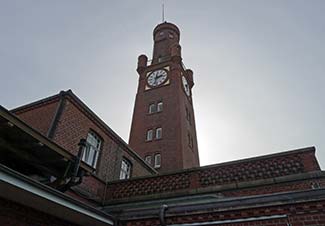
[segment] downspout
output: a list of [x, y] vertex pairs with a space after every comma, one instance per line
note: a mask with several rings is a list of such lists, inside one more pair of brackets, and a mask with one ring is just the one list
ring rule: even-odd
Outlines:
[[164, 204], [160, 207], [159, 213], [159, 217], [160, 223], [161, 226], [166, 226], [165, 217], [165, 213], [168, 208], [168, 205]]
[[59, 102], [52, 120], [49, 128], [46, 135], [48, 138], [52, 139], [54, 136], [55, 131], [59, 120], [63, 111], [65, 104], [65, 99], [64, 97], [66, 93], [65, 91], [61, 91], [59, 94], [60, 97]]
[[61, 188], [59, 190], [63, 192], [67, 191], [67, 190], [73, 186], [79, 185], [82, 181], [84, 175], [84, 171], [80, 171], [80, 165], [84, 150], [85, 150], [86, 146], [86, 141], [85, 139], [81, 139], [78, 145], [79, 147], [78, 155], [75, 157], [74, 166], [69, 182], [67, 183]]

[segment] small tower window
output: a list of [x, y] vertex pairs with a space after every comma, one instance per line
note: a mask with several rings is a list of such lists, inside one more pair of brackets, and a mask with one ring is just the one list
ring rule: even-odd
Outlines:
[[159, 154], [155, 154], [154, 159], [154, 167], [156, 168], [160, 168], [161, 166], [161, 155]]
[[90, 131], [87, 136], [86, 143], [86, 147], [83, 153], [82, 160], [83, 161], [93, 167], [96, 168], [98, 158], [102, 142], [98, 135], [91, 131]]
[[160, 127], [156, 129], [156, 139], [161, 139], [162, 137], [162, 128]]
[[163, 102], [158, 102], [157, 107], [157, 112], [161, 112], [163, 109]]
[[126, 179], [130, 178], [131, 174], [131, 169], [132, 165], [131, 165], [130, 161], [124, 158], [122, 161], [121, 165], [120, 178], [121, 179]]
[[193, 138], [191, 134], [190, 133], [189, 131], [188, 133], [188, 144], [190, 148], [193, 148]]
[[150, 104], [149, 107], [149, 112], [150, 114], [155, 113], [156, 109], [156, 105], [153, 103], [154, 104]]
[[150, 166], [152, 162], [152, 156], [151, 155], [147, 155], [145, 158], [145, 160]]
[[147, 141], [151, 141], [153, 138], [153, 130], [151, 129], [147, 131], [146, 139]]

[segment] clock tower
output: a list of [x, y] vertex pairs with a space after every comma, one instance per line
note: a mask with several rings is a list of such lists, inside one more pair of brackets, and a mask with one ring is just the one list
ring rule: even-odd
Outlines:
[[186, 69], [182, 61], [179, 29], [173, 24], [165, 22], [156, 26], [153, 32], [154, 43], [152, 60], [149, 62], [147, 56], [141, 54], [138, 58], [138, 62], [137, 71], [139, 75], [138, 85], [129, 140], [130, 147], [136, 151], [139, 155], [160, 172], [167, 172], [200, 166], [199, 165], [199, 159], [194, 114], [192, 98], [193, 78], [193, 73], [191, 69]]

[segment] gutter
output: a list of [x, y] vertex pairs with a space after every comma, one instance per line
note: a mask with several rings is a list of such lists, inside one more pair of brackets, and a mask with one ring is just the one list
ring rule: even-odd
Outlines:
[[0, 164], [0, 196], [6, 200], [8, 200], [19, 203], [25, 207], [29, 207], [72, 223], [83, 226], [87, 226], [91, 225], [102, 226], [114, 225], [115, 218], [111, 215], [76, 200], [50, 187], [44, 185]]
[[168, 226], [197, 226], [214, 225], [233, 224], [237, 223], [241, 223], [257, 221], [271, 220], [280, 219], [286, 219], [287, 226], [291, 226], [291, 225], [288, 220], [288, 216], [286, 215], [272, 215], [270, 216], [265, 216], [257, 217], [245, 218], [229, 220], [215, 221], [203, 222], [187, 223], [183, 224], [179, 224], [167, 225]]

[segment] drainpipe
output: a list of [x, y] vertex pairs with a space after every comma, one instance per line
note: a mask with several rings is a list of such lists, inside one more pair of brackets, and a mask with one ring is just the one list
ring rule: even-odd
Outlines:
[[57, 124], [60, 118], [64, 108], [65, 104], [65, 96], [66, 92], [65, 91], [61, 91], [59, 94], [59, 102], [52, 120], [49, 128], [47, 132], [46, 136], [51, 139], [54, 137], [55, 129], [56, 131]]
[[78, 144], [79, 148], [78, 155], [75, 157], [74, 166], [69, 182], [67, 183], [61, 188], [59, 190], [63, 192], [67, 191], [67, 190], [73, 186], [79, 185], [82, 181], [82, 180], [84, 173], [84, 172], [79, 170], [81, 161], [85, 147], [86, 147], [86, 140], [82, 138]]
[[168, 208], [168, 205], [164, 204], [160, 207], [159, 215], [160, 225], [162, 226], [166, 226], [165, 217], [165, 213]]

